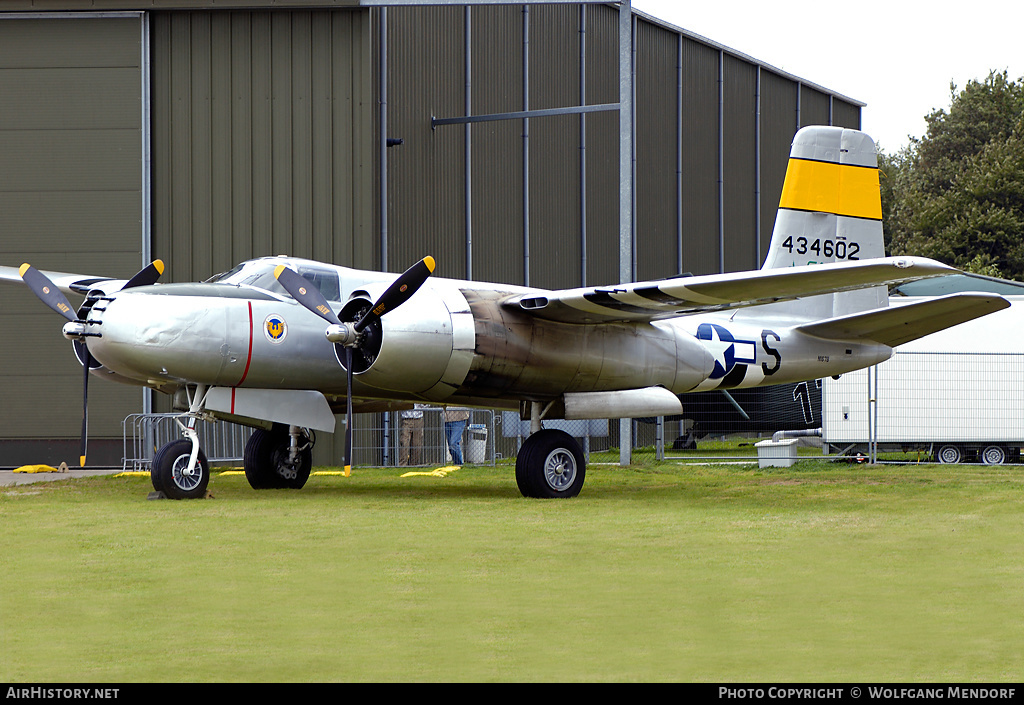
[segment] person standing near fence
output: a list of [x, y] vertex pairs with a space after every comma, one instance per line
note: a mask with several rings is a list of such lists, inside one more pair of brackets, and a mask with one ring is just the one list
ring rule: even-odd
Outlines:
[[463, 465], [462, 446], [462, 436], [470, 415], [470, 410], [463, 408], [446, 408], [445, 413], [445, 434], [453, 465]]
[[414, 408], [401, 411], [400, 443], [399, 466], [417, 466], [421, 464], [421, 450], [423, 443], [423, 431], [424, 427], [423, 410], [427, 406], [422, 404], [415, 404]]

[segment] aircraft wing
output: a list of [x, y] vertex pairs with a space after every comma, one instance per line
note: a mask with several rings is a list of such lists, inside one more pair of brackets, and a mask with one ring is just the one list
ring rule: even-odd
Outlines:
[[[121, 288], [128, 280], [117, 280], [110, 277], [103, 277], [48, 271], [41, 272], [54, 283], [63, 293], [68, 294], [72, 293], [82, 295], [87, 294], [90, 289], [95, 288], [97, 284], [109, 282], [115, 285], [114, 290]], [[0, 266], [0, 281], [9, 281], [22, 283], [22, 279], [19, 273], [19, 267]]]
[[915, 257], [887, 257], [860, 261], [798, 266], [794, 267], [668, 279], [659, 281], [545, 292], [533, 292], [507, 300], [504, 305], [515, 307], [540, 318], [572, 323], [651, 320], [682, 315], [709, 312], [876, 286], [885, 286], [913, 280], [956, 273], [960, 271], [931, 259]]
[[799, 326], [797, 330], [820, 338], [846, 340], [872, 340], [891, 347], [903, 344], [930, 334], [1009, 307], [1011, 302], [995, 294], [970, 293], [960, 293], [825, 320]]

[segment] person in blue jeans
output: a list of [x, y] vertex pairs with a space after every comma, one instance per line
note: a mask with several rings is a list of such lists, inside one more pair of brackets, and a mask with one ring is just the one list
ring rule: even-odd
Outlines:
[[461, 444], [464, 431], [471, 413], [468, 409], [456, 408], [449, 408], [445, 410], [445, 433], [448, 447], [454, 465], [463, 465], [463, 458]]

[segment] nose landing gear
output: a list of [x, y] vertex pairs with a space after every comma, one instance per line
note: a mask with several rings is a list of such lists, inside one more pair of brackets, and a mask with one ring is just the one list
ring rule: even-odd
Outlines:
[[196, 499], [205, 497], [210, 477], [209, 463], [201, 449], [195, 426], [200, 417], [205, 401], [207, 389], [205, 385], [198, 385], [190, 401], [190, 407], [187, 416], [187, 424], [177, 421], [185, 438], [174, 440], [161, 447], [154, 458], [151, 470], [151, 481], [155, 491], [170, 499]]
[[[312, 450], [315, 440], [313, 431], [293, 425], [274, 424], [270, 430], [258, 429], [254, 431], [244, 449], [243, 462], [246, 477], [253, 489], [300, 489], [306, 484], [312, 468]], [[195, 427], [198, 420], [206, 416], [204, 411], [207, 389], [204, 385], [198, 385], [189, 400], [189, 410], [185, 416], [185, 422], [177, 421], [183, 437], [166, 444], [156, 453], [151, 470], [151, 478], [154, 489], [165, 497], [173, 499], [192, 499], [205, 497], [210, 475], [208, 459], [202, 450]]]

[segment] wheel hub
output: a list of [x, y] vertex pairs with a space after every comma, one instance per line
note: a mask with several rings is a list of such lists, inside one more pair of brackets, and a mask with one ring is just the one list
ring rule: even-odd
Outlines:
[[196, 488], [199, 484], [203, 475], [194, 468], [190, 470], [189, 466], [190, 454], [181, 454], [174, 462], [172, 469], [172, 477], [175, 485], [183, 490], [188, 491]]
[[572, 484], [576, 476], [576, 466], [575, 459], [571, 453], [564, 449], [557, 449], [549, 454], [545, 462], [544, 471], [544, 476], [547, 483], [554, 490], [561, 491]]

